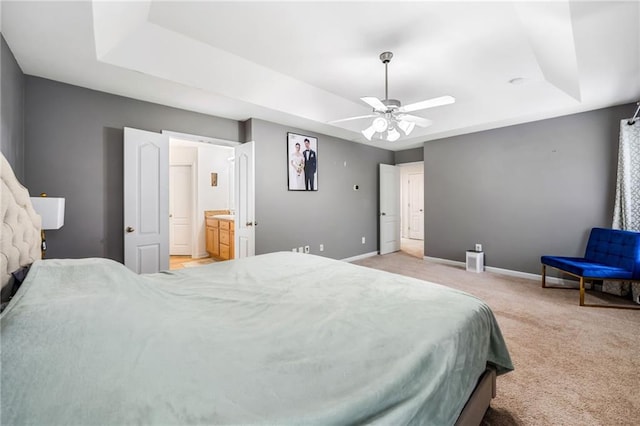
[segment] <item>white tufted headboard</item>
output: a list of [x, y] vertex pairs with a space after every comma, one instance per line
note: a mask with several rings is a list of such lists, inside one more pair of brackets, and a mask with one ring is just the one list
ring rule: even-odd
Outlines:
[[0, 236], [0, 268], [2, 289], [10, 282], [11, 273], [23, 266], [28, 265], [41, 258], [40, 244], [41, 240], [41, 219], [32, 206], [28, 190], [20, 184], [6, 158], [0, 152], [0, 177], [1, 181], [0, 192], [0, 213], [2, 217], [2, 232]]

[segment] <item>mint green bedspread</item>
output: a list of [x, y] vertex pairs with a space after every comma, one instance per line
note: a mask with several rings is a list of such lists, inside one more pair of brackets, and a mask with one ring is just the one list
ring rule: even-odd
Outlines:
[[36, 261], [21, 288], [1, 317], [1, 420], [3, 425], [128, 425], [299, 424], [336, 425], [370, 423], [388, 425], [412, 424], [453, 425], [487, 363], [496, 366], [500, 375], [513, 367], [498, 325], [489, 307], [476, 297], [435, 284], [315, 256], [288, 252], [270, 254], [160, 274], [136, 275], [117, 262], [104, 259], [54, 260]]

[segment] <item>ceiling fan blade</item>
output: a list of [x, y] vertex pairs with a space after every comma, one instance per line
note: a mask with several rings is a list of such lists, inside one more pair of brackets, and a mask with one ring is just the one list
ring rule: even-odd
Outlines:
[[375, 111], [379, 111], [384, 112], [387, 110], [387, 106], [379, 99], [375, 97], [362, 97], [361, 100], [371, 106]]
[[368, 115], [358, 116], [341, 119], [329, 121], [330, 122], [327, 123], [332, 124], [349, 121], [354, 120], [362, 119], [367, 118], [377, 117], [377, 115], [375, 114], [370, 114]]
[[400, 107], [398, 112], [411, 112], [434, 107], [450, 104], [455, 102], [455, 98], [451, 96], [444, 96], [440, 97], [434, 98], [427, 100], [418, 102]]
[[398, 119], [402, 121], [406, 121], [414, 123], [418, 126], [421, 127], [426, 127], [430, 126], [433, 122], [432, 121], [425, 118], [412, 115], [404, 114], [400, 115], [398, 115]]

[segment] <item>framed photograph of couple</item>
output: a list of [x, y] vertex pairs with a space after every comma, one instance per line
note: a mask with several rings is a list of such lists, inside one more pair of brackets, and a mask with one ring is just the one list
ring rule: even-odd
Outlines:
[[288, 190], [293, 191], [318, 191], [318, 165], [317, 161], [318, 145], [318, 138], [287, 132], [287, 159], [288, 181]]

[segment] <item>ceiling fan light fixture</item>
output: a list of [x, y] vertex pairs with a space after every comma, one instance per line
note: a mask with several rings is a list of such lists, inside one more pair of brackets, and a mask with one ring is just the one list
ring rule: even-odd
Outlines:
[[361, 132], [365, 137], [367, 140], [371, 141], [373, 136], [376, 131], [372, 125], [366, 129], [361, 131]]
[[401, 121], [397, 124], [400, 128], [404, 133], [404, 134], [408, 136], [413, 131], [415, 127], [415, 122]]
[[375, 117], [370, 126], [361, 132], [368, 141], [379, 140], [392, 142], [397, 140], [404, 135], [409, 136], [416, 126], [423, 128], [429, 127], [433, 123], [425, 118], [407, 113], [450, 104], [455, 102], [455, 97], [447, 95], [417, 102], [403, 106], [400, 100], [388, 98], [388, 65], [393, 56], [392, 52], [384, 52], [379, 56], [385, 68], [385, 88], [383, 100], [372, 96], [362, 97], [361, 100], [373, 109], [372, 114], [336, 120], [329, 123], [336, 123], [364, 118]]
[[396, 128], [393, 127], [388, 130], [386, 140], [392, 142], [396, 141], [401, 137], [400, 132], [397, 131]]
[[376, 131], [374, 132], [384, 132], [389, 126], [388, 120], [383, 117], [378, 117], [374, 119], [371, 127]]

